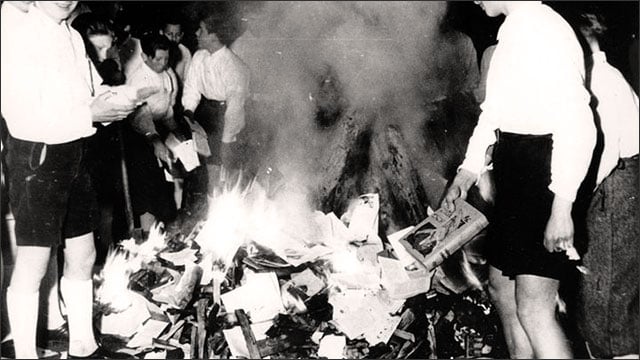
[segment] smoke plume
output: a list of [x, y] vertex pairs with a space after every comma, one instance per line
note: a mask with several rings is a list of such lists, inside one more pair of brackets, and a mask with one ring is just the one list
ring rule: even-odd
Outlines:
[[424, 120], [425, 104], [459, 85], [442, 71], [456, 71], [454, 66], [458, 61], [451, 38], [442, 34], [440, 23], [446, 11], [446, 2], [294, 2], [250, 2], [237, 4], [236, 14], [245, 28], [243, 35], [230, 47], [251, 67], [253, 92], [252, 111], [254, 119], [275, 130], [271, 157], [289, 182], [296, 182], [305, 187], [313, 187], [318, 174], [315, 160], [322, 157], [324, 146], [332, 134], [332, 124], [348, 109], [374, 114], [372, 128], [395, 124], [401, 129], [410, 148], [424, 148], [424, 140], [417, 129]]

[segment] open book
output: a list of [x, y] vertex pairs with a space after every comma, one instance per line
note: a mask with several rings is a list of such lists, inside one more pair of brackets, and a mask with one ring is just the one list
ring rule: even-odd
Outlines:
[[441, 208], [416, 226], [399, 240], [400, 244], [421, 264], [429, 271], [437, 267], [448, 257], [463, 246], [489, 224], [484, 215], [465, 201], [458, 198], [455, 202], [455, 209], [452, 213], [443, 208]]

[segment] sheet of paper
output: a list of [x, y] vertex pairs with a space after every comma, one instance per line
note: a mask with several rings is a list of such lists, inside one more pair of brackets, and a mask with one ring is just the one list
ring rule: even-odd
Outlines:
[[[236, 358], [251, 358], [240, 326], [236, 326], [232, 328], [223, 330], [224, 337], [229, 347], [231, 354]], [[256, 340], [259, 341], [267, 338], [266, 333], [273, 324], [272, 320], [264, 322], [252, 324], [250, 326]]]
[[364, 194], [359, 197], [358, 202], [352, 213], [348, 229], [352, 236], [354, 241], [367, 241], [371, 236], [372, 238], [377, 237], [378, 227], [379, 198], [378, 194]]
[[185, 248], [177, 252], [163, 252], [158, 256], [161, 258], [172, 263], [177, 266], [180, 266], [188, 264], [192, 264], [196, 262], [197, 258], [196, 254], [198, 250], [190, 248]]
[[132, 305], [127, 309], [119, 313], [114, 313], [107, 315], [103, 315], [101, 319], [100, 329], [102, 334], [111, 334], [125, 337], [129, 337], [133, 335], [142, 323], [151, 317], [151, 315], [147, 307], [147, 300], [139, 294], [131, 292]]
[[386, 292], [380, 290], [376, 291], [359, 289], [355, 290], [348, 289], [340, 292], [334, 292], [330, 294], [329, 301], [334, 309], [332, 323], [349, 338], [353, 339], [364, 336], [371, 345], [381, 342], [387, 342], [400, 321], [400, 317], [395, 314], [401, 307], [405, 300], [399, 300], [391, 299]]
[[153, 338], [158, 337], [167, 326], [168, 324], [167, 322], [150, 319], [148, 319], [137, 332], [135, 336], [128, 342], [126, 346], [130, 348], [149, 347], [153, 345]]
[[227, 312], [232, 312], [238, 309], [244, 309], [246, 313], [250, 316], [252, 322], [260, 322], [272, 319], [280, 313], [287, 313], [283, 305], [277, 276], [274, 272], [260, 273], [250, 274], [247, 278], [246, 284], [220, 296]]
[[387, 237], [396, 255], [404, 267], [412, 264], [416, 261], [414, 257], [408, 253], [404, 246], [401, 245], [399, 241], [401, 238], [412, 230], [413, 230], [414, 226], [411, 226], [396, 232], [392, 234]]
[[346, 345], [346, 339], [344, 336], [330, 335], [325, 335], [320, 341], [319, 347], [317, 353], [319, 357], [325, 357], [329, 359], [337, 359], [344, 358], [344, 348]]
[[198, 153], [206, 157], [211, 155], [211, 151], [208, 142], [206, 133], [202, 126], [195, 122], [188, 121], [188, 125], [190, 126], [192, 133], [192, 138], [194, 142], [195, 148]]
[[310, 297], [316, 294], [322, 290], [325, 286], [324, 281], [316, 276], [311, 270], [307, 268], [302, 272], [291, 275], [291, 279], [296, 286], [305, 289], [305, 294]]
[[197, 150], [194, 144], [193, 140], [186, 140], [177, 147], [175, 156], [181, 161], [186, 171], [188, 172], [194, 169], [200, 165], [200, 163], [197, 154]]

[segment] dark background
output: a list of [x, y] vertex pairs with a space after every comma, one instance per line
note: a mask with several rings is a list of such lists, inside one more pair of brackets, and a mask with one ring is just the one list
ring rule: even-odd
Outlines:
[[[544, 3], [553, 8], [565, 18], [570, 24], [574, 25], [579, 14], [585, 10], [602, 14], [609, 29], [607, 33], [602, 47], [607, 54], [609, 62], [621, 71], [634, 86], [637, 93], [637, 73], [638, 68], [637, 51], [639, 1], [545, 1]], [[177, 15], [184, 20], [185, 34], [183, 41], [191, 50], [195, 50], [195, 30], [197, 29], [199, 16], [210, 11], [222, 13], [237, 24], [238, 36], [242, 31], [239, 10], [249, 8], [260, 8], [260, 1], [246, 2], [233, 2], [223, 1], [209, 2], [175, 1], [159, 2], [125, 1], [120, 3], [119, 15], [132, 25], [132, 31], [134, 35], [157, 28], [164, 17]], [[485, 48], [495, 42], [497, 31], [504, 17], [488, 18], [479, 6], [470, 1], [450, 1], [448, 5], [448, 13], [444, 20], [452, 27], [470, 36], [476, 48], [479, 61]], [[85, 2], [85, 5], [95, 11], [109, 12], [117, 2]], [[630, 44], [636, 42], [634, 63], [630, 64], [629, 53]]]

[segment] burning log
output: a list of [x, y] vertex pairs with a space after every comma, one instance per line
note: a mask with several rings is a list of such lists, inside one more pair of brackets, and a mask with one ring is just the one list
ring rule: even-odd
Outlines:
[[425, 193], [421, 186], [417, 173], [414, 169], [409, 152], [407, 151], [405, 142], [398, 128], [394, 126], [388, 126], [384, 131], [375, 133], [372, 139], [371, 159], [373, 164], [380, 167], [386, 181], [387, 188], [395, 206], [393, 208], [401, 211], [408, 224], [403, 224], [404, 226], [417, 223], [425, 217], [427, 213], [427, 198]]
[[321, 167], [318, 172], [320, 178], [318, 182], [316, 192], [317, 198], [320, 202], [324, 202], [340, 181], [345, 172], [353, 171], [349, 163], [347, 162], [353, 151], [357, 151], [357, 144], [367, 127], [367, 120], [364, 114], [358, 111], [351, 111], [340, 118], [336, 128], [331, 130], [333, 132], [328, 145], [322, 156], [317, 160]]

